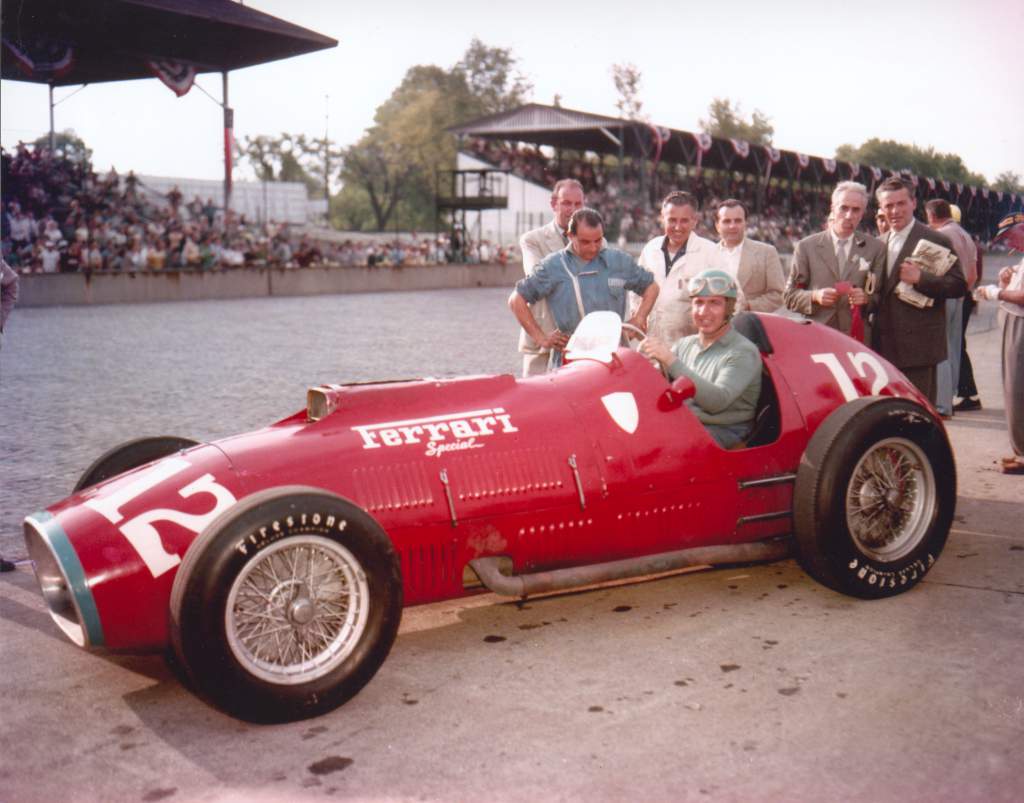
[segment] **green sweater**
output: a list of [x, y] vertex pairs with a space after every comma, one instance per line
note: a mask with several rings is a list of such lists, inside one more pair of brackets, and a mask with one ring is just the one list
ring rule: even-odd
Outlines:
[[749, 340], [730, 327], [725, 334], [705, 349], [701, 349], [699, 334], [685, 337], [676, 342], [672, 349], [677, 358], [668, 368], [670, 379], [674, 380], [682, 376], [690, 378], [696, 386], [696, 394], [687, 403], [703, 424], [733, 425], [753, 421], [760, 393], [762, 364], [758, 350]]

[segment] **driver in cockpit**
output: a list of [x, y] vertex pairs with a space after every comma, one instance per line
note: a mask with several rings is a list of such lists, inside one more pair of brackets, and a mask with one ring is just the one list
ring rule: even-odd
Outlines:
[[698, 334], [683, 337], [670, 347], [654, 338], [644, 339], [639, 348], [641, 353], [656, 360], [672, 381], [685, 375], [695, 383], [696, 394], [686, 402], [722, 448], [730, 448], [741, 443], [751, 432], [761, 388], [761, 358], [756, 346], [731, 326], [738, 295], [736, 282], [727, 272], [708, 268], [695, 276], [687, 283], [692, 305], [691, 312]]

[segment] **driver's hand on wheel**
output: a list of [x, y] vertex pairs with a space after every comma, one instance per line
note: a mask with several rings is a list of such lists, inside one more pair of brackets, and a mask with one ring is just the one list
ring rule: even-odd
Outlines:
[[[647, 331], [647, 321], [639, 316], [634, 316], [629, 319], [625, 328], [626, 335], [630, 339], [638, 339], [643, 340]], [[637, 329], [644, 334], [641, 334], [636, 331]], [[635, 327], [635, 329], [628, 328]]]
[[543, 339], [540, 344], [544, 349], [564, 349], [568, 342], [569, 336], [557, 329], [546, 335]]
[[656, 338], [652, 337], [648, 337], [639, 345], [639, 350], [643, 355], [656, 360], [665, 368], [672, 364], [676, 359], [674, 354], [666, 345]]

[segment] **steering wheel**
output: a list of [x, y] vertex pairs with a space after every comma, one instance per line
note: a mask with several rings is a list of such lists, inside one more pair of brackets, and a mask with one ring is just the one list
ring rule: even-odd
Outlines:
[[624, 321], [621, 325], [623, 330], [630, 330], [636, 333], [640, 336], [641, 341], [647, 338], [647, 333], [638, 327], [632, 324]]

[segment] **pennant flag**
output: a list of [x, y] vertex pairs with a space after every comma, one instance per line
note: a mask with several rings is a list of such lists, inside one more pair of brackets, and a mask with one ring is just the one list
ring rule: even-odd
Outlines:
[[655, 153], [653, 162], [656, 166], [660, 160], [663, 147], [669, 140], [671, 135], [671, 131], [665, 127], [661, 127], [650, 124], [649, 126], [653, 134], [655, 145]]
[[14, 41], [5, 37], [2, 41], [4, 46], [11, 54], [23, 74], [32, 79], [57, 79], [68, 73], [74, 65], [74, 57], [73, 48], [42, 37], [29, 41]]
[[930, 190], [934, 191], [936, 187], [935, 180], [930, 177], [926, 177], [926, 182]]
[[954, 185], [956, 186], [957, 194], [959, 195], [963, 193], [964, 186], [962, 183], [958, 182]]
[[801, 153], [797, 153], [796, 156], [800, 169], [806, 169], [809, 165], [809, 156]]
[[945, 192], [949, 192], [950, 188], [950, 183], [946, 180], [940, 180], [940, 183], [942, 187]]
[[859, 163], [853, 163], [849, 163], [850, 171], [850, 178], [854, 179], [859, 176], [861, 169]]
[[826, 170], [830, 174], [834, 174], [836, 169], [837, 164], [836, 160], [832, 159], [823, 159], [822, 162]]
[[735, 155], [745, 158], [749, 156], [750, 146], [747, 141], [739, 139], [732, 138], [730, 139]]
[[881, 169], [873, 166], [870, 169], [873, 177], [875, 181], [881, 180], [883, 174]]
[[194, 82], [196, 75], [196, 70], [193, 65], [169, 60], [161, 60], [157, 61], [147, 61], [147, 65], [153, 74], [158, 78], [179, 97], [188, 93]]

